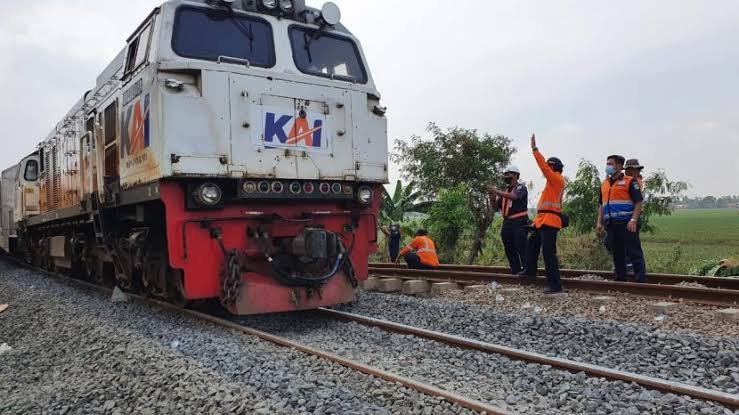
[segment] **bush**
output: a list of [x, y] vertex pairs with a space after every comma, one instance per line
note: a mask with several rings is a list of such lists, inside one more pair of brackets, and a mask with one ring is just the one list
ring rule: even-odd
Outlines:
[[706, 276], [739, 278], [739, 261], [733, 258], [709, 261], [704, 261], [691, 272], [693, 275]]
[[503, 220], [499, 216], [493, 223], [485, 238], [483, 251], [478, 260], [479, 265], [504, 266], [508, 266], [508, 262], [500, 235]]
[[462, 260], [464, 256], [460, 255], [460, 249], [459, 245], [463, 238], [472, 227], [473, 220], [471, 211], [468, 207], [466, 191], [460, 187], [446, 189], [439, 192], [438, 199], [428, 211], [428, 217], [424, 221], [424, 225], [428, 230], [431, 238], [435, 241], [440, 260], [444, 263], [455, 263]]
[[558, 253], [561, 268], [596, 270], [609, 270], [613, 268], [613, 262], [612, 257], [604, 246], [602, 238], [598, 236], [593, 232], [582, 234], [568, 230], [560, 233], [560, 237], [558, 243]]
[[671, 250], [667, 253], [655, 252], [650, 252], [645, 247], [645, 259], [648, 273], [651, 272], [682, 274], [686, 272], [685, 264], [685, 249], [683, 244], [679, 243], [674, 243]]

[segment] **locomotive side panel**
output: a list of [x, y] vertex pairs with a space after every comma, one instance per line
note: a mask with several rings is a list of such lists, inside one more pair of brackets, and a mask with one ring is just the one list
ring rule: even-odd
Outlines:
[[129, 39], [125, 63], [124, 82], [120, 92], [120, 133], [119, 137], [120, 185], [122, 189], [128, 189], [158, 180], [162, 175], [159, 168], [162, 161], [162, 142], [159, 131], [161, 109], [156, 66], [155, 65], [161, 29], [158, 10], [153, 13]]
[[15, 202], [14, 217], [15, 222], [20, 222], [25, 220], [40, 213], [40, 199], [39, 176], [40, 162], [37, 154], [33, 154], [25, 159], [19, 164], [19, 168], [15, 182], [15, 193], [14, 198]]
[[10, 240], [16, 237], [16, 224], [14, 219], [15, 199], [15, 194], [16, 180], [19, 168], [18, 164], [3, 171], [0, 183], [0, 222], [1, 230], [0, 247], [6, 252], [10, 252]]

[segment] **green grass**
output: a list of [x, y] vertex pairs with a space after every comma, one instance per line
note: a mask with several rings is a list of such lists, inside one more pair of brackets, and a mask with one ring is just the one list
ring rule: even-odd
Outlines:
[[649, 270], [653, 272], [688, 273], [703, 261], [722, 259], [731, 257], [739, 258], [739, 212], [735, 209], [707, 209], [703, 210], [678, 210], [672, 216], [655, 218], [653, 223], [657, 228], [656, 234], [642, 234], [643, 246]]
[[[739, 260], [739, 209], [708, 209], [704, 210], [678, 210], [671, 216], [654, 218], [653, 223], [658, 231], [653, 234], [642, 233], [642, 243], [649, 272], [688, 274], [705, 261], [715, 261], [733, 257]], [[558, 248], [563, 267], [582, 269], [612, 269], [612, 261], [598, 238], [593, 235], [573, 235], [570, 231], [561, 234]], [[484, 250], [477, 262], [482, 265], [507, 265], [499, 234], [500, 220], [498, 220], [488, 233]], [[466, 235], [459, 247], [458, 259], [465, 258], [469, 248], [469, 235]], [[378, 254], [372, 260], [379, 261], [388, 260]]]

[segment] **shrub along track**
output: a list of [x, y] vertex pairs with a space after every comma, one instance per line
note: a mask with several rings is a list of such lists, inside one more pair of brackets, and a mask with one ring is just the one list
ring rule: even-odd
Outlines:
[[[699, 277], [684, 275], [660, 274], [649, 274], [645, 284], [625, 282], [577, 279], [586, 275], [613, 276], [613, 273], [597, 271], [579, 270], [562, 270], [564, 288], [570, 288], [593, 292], [618, 292], [663, 299], [678, 299], [700, 303], [718, 305], [739, 305], [739, 279], [706, 277]], [[506, 269], [498, 267], [487, 267], [456, 265], [445, 265], [436, 270], [411, 270], [406, 268], [396, 267], [392, 264], [370, 264], [370, 273], [375, 275], [405, 279], [421, 279], [437, 282], [455, 282], [465, 285], [495, 282], [505, 284], [533, 283], [542, 286], [546, 284], [546, 279], [540, 275], [537, 279], [525, 280], [517, 276], [503, 273]], [[701, 284], [707, 288], [679, 285], [684, 282]]]

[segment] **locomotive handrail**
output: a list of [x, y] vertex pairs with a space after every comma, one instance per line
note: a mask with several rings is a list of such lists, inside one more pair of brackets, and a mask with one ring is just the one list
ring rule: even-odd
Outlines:
[[250, 67], [251, 65], [249, 60], [241, 58], [233, 57], [225, 55], [220, 55], [217, 61], [219, 64], [226, 63], [244, 64], [246, 67]]

